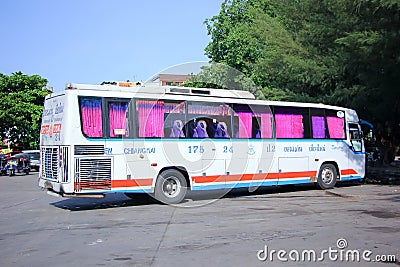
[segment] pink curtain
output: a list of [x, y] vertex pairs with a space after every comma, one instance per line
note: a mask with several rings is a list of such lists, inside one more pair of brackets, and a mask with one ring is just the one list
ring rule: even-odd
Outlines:
[[164, 101], [144, 100], [139, 100], [136, 102], [137, 106], [139, 123], [139, 137], [164, 137]]
[[126, 116], [128, 108], [128, 103], [110, 103], [109, 106], [109, 111], [110, 131], [110, 137], [122, 136], [117, 134], [116, 134], [114, 130], [116, 129], [120, 129], [125, 130], [125, 134], [121, 135], [127, 137], [129, 134], [127, 126], [127, 118]]
[[271, 138], [273, 137], [272, 120], [272, 114], [268, 113], [261, 113], [261, 138]]
[[312, 116], [312, 126], [313, 138], [325, 138], [325, 120], [323, 116]]
[[302, 115], [292, 114], [275, 114], [276, 130], [276, 138], [303, 138], [303, 126], [302, 121], [303, 119]]
[[82, 120], [82, 129], [84, 134], [89, 137], [102, 137], [102, 119], [101, 100], [87, 99], [82, 99], [80, 103]]
[[252, 113], [250, 112], [237, 112], [237, 113], [239, 117], [239, 138], [251, 138], [252, 136]]
[[333, 117], [329, 117], [328, 115], [327, 120], [328, 128], [330, 136], [330, 138], [336, 138], [341, 139], [345, 137], [344, 128], [344, 118]]

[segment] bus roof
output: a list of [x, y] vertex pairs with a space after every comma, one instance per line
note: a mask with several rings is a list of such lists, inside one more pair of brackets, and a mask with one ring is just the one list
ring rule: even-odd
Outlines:
[[[247, 91], [222, 89], [202, 88], [167, 86], [141, 85], [131, 86], [105, 85], [79, 84], [72, 83], [66, 84], [66, 91], [70, 91], [79, 90], [81, 95], [94, 95], [92, 91], [95, 91], [97, 96], [106, 96], [111, 95], [115, 96], [115, 92], [121, 93], [124, 97], [151, 98], [159, 98], [175, 100], [177, 99], [176, 95], [179, 95], [181, 100], [190, 100], [199, 101], [207, 99], [206, 102], [220, 102], [222, 97], [226, 103], [243, 103], [259, 105], [280, 106], [305, 107], [316, 108], [325, 108], [350, 112], [351, 114], [355, 113], [352, 109], [319, 103], [293, 102], [261, 100], [256, 100], [254, 95]], [[50, 95], [56, 94], [56, 92]]]
[[102, 85], [80, 84], [73, 84], [71, 83], [66, 85], [66, 90], [90, 90], [103, 91], [124, 92], [154, 94], [170, 94], [181, 95], [204, 96], [215, 97], [249, 99], [255, 99], [254, 95], [247, 91], [218, 89], [204, 88], [179, 87], [173, 86], [161, 86], [143, 85], [139, 85], [131, 87], [114, 85]]

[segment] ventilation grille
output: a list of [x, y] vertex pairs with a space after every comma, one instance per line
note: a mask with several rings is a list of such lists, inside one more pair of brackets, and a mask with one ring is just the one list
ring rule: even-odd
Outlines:
[[58, 180], [58, 161], [59, 157], [58, 153], [58, 149], [57, 147], [53, 147], [49, 148], [47, 147], [43, 148], [42, 146], [41, 151], [41, 175], [46, 179], [54, 180]]
[[111, 158], [77, 158], [75, 164], [75, 191], [88, 190], [111, 190], [111, 173], [112, 167]]
[[54, 180], [60, 182], [66, 183], [70, 182], [68, 173], [69, 163], [69, 147], [41, 147], [41, 177], [44, 177], [45, 179]]
[[69, 148], [67, 147], [60, 147], [59, 153], [60, 155], [60, 162], [61, 166], [60, 167], [62, 179], [61, 179], [63, 183], [67, 183], [70, 182], [69, 175], [68, 176], [69, 162]]
[[74, 148], [74, 154], [77, 155], [104, 155], [104, 145], [75, 145]]

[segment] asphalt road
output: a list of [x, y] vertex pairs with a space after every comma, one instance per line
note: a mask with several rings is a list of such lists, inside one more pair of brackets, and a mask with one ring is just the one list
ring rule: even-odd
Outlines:
[[[50, 196], [37, 188], [37, 172], [27, 176], [21, 175], [13, 177], [0, 176], [0, 266], [179, 266], [392, 266], [400, 265], [400, 186], [364, 185], [341, 186], [327, 191], [316, 190], [313, 186], [289, 187], [259, 190], [255, 193], [240, 191], [218, 200], [213, 200], [214, 194], [195, 195], [185, 203], [179, 206], [162, 205], [145, 198], [132, 200], [121, 194], [111, 194], [103, 199], [64, 199]], [[380, 263], [375, 260], [388, 258], [391, 263]]]

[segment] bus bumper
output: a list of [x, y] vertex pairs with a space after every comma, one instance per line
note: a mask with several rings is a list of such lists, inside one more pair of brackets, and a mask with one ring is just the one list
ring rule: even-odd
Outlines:
[[85, 194], [81, 193], [80, 194], [72, 193], [65, 193], [63, 189], [62, 188], [62, 184], [54, 181], [48, 180], [41, 178], [39, 178], [39, 186], [42, 190], [46, 190], [47, 194], [48, 194], [55, 197], [59, 197], [80, 198], [104, 198], [105, 196], [104, 194], [98, 193], [89, 193]]
[[39, 178], [38, 180], [38, 184], [41, 189], [44, 190], [50, 191], [55, 193], [56, 194], [62, 195], [61, 192], [62, 192], [61, 188], [61, 184], [57, 182], [49, 180], [43, 179], [44, 178]]

